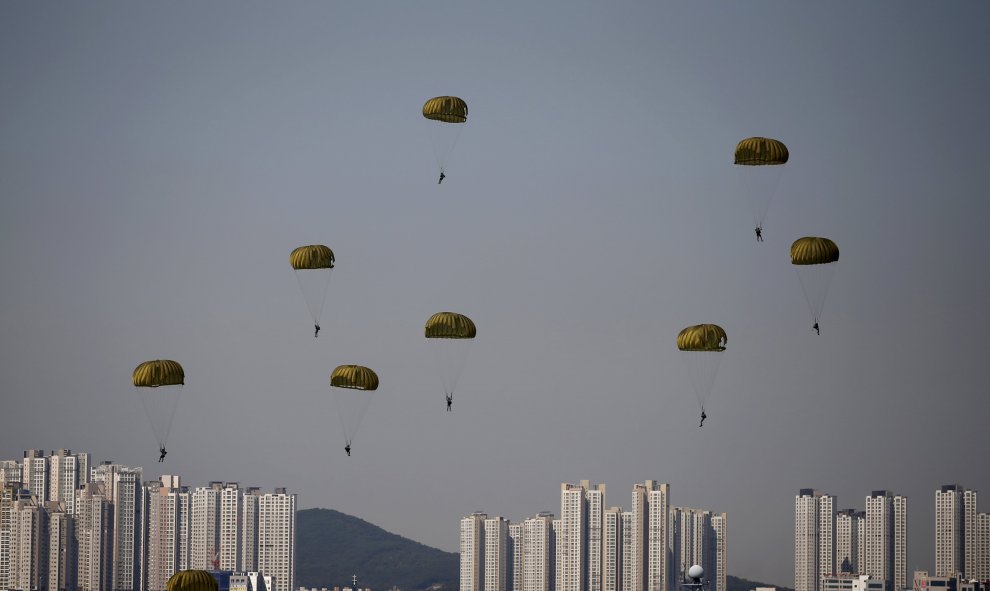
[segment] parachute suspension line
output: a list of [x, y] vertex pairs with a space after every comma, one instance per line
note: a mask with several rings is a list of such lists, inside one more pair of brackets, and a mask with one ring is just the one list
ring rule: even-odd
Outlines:
[[437, 361], [437, 365], [440, 369], [442, 385], [445, 396], [453, 396], [461, 375], [474, 339], [433, 339], [435, 356]]
[[[161, 395], [158, 396], [161, 387], [156, 388], [148, 395], [144, 395], [139, 397], [151, 424], [153, 433], [160, 447], [165, 447], [167, 442], [182, 390], [182, 386], [169, 386], [165, 388], [175, 388], [175, 393], [173, 397], [167, 390], [161, 391]], [[166, 400], [163, 401], [164, 409], [156, 409], [154, 404], [148, 402], [152, 395]], [[160, 415], [168, 417], [163, 424], [159, 425], [155, 420]], [[164, 410], [168, 410], [168, 414], [164, 415]]]
[[313, 324], [318, 324], [322, 318], [322, 313], [324, 309], [331, 276], [331, 269], [326, 269], [325, 276], [322, 282], [315, 284], [314, 279], [308, 279], [304, 281], [302, 273], [307, 273], [307, 278], [314, 274], [319, 278], [320, 270], [296, 270], [295, 275], [305, 303], [312, 317]]
[[316, 316], [314, 322], [318, 324], [322, 317], [322, 313], [325, 306], [325, 302], [329, 286], [331, 272], [329, 269], [326, 274], [326, 278], [324, 284], [323, 294], [320, 300]]

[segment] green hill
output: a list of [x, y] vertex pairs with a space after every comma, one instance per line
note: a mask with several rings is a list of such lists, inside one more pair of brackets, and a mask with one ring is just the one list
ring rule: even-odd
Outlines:
[[391, 533], [365, 521], [330, 509], [308, 509], [297, 512], [297, 546], [296, 585], [307, 587], [343, 587], [351, 584], [351, 577], [356, 574], [360, 587], [369, 587], [375, 591], [386, 591], [395, 585], [404, 591], [416, 591], [430, 588], [456, 590], [459, 583], [459, 555], [435, 549]]
[[[363, 520], [329, 509], [308, 509], [297, 512], [297, 548], [296, 585], [309, 588], [350, 586], [352, 576], [357, 574], [360, 587], [369, 587], [374, 591], [387, 591], [394, 585], [405, 591], [438, 590], [457, 591], [459, 584], [459, 555], [435, 549], [391, 533]], [[775, 585], [727, 576], [727, 591], [750, 591], [757, 587], [771, 587]], [[779, 586], [777, 591], [793, 591]]]

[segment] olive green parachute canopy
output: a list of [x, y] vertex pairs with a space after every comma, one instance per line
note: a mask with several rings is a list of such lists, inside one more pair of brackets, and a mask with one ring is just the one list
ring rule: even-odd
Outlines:
[[448, 123], [462, 123], [466, 122], [468, 112], [468, 108], [466, 102], [458, 97], [448, 96], [441, 96], [429, 99], [424, 105], [422, 112], [424, 117], [428, 119]]
[[334, 387], [372, 391], [377, 390], [379, 383], [378, 377], [372, 369], [357, 365], [342, 365], [335, 368], [331, 374], [330, 379], [330, 385]]
[[153, 360], [141, 363], [137, 366], [132, 375], [133, 385], [137, 387], [152, 387], [180, 385], [184, 385], [184, 370], [178, 362], [169, 360]]
[[774, 139], [759, 137], [752, 137], [740, 141], [736, 147], [734, 164], [739, 165], [780, 165], [786, 163], [789, 158], [788, 148], [781, 142]]
[[166, 585], [166, 591], [218, 591], [218, 583], [207, 571], [201, 570], [186, 570], [175, 573], [169, 580]]
[[797, 265], [813, 265], [833, 263], [839, 261], [839, 250], [836, 244], [830, 239], [819, 237], [804, 237], [797, 240], [792, 244], [790, 252], [792, 264]]
[[684, 328], [677, 336], [677, 345], [679, 350], [684, 351], [699, 351], [720, 352], [725, 350], [725, 345], [727, 341], [727, 336], [723, 328], [714, 324], [701, 324]]
[[290, 253], [290, 263], [294, 270], [326, 269], [334, 267], [334, 255], [332, 251], [329, 247], [322, 245], [310, 245], [298, 247]]
[[425, 338], [472, 339], [476, 337], [476, 327], [472, 320], [464, 315], [452, 312], [440, 312], [431, 316], [426, 323], [425, 328]]

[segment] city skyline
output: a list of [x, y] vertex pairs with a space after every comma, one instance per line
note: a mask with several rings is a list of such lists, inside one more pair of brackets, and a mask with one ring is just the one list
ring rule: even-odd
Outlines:
[[[980, 2], [782, 3], [774, 0], [605, 4], [591, 0], [490, 3], [465, 7], [451, 3], [250, 1], [52, 3], [11, 0], [0, 3], [0, 337], [1, 457], [53, 442], [122, 464], [180, 473], [190, 482], [245, 482], [306, 492], [305, 507], [334, 507], [450, 553], [458, 549], [452, 523], [482, 505], [490, 514], [519, 515], [558, 504], [557, 486], [578, 476], [617, 484], [653, 477], [676, 484], [676, 496], [732, 514], [732, 535], [753, 541], [733, 551], [731, 570], [752, 580], [786, 582], [793, 577], [792, 497], [799, 488], [818, 485], [843, 502], [876, 490], [893, 490], [913, 501], [907, 569], [932, 564], [936, 533], [930, 491], [953, 481], [986, 492], [990, 479], [966, 453], [990, 412], [983, 361], [988, 355], [990, 280], [985, 273], [986, 163], [990, 158], [988, 3]], [[132, 375], [139, 363], [176, 360], [185, 371], [164, 461]], [[758, 242], [735, 146], [752, 137], [773, 138], [787, 148]], [[450, 408], [424, 323], [440, 310], [464, 314], [476, 325]], [[347, 454], [329, 377], [334, 368], [353, 364], [373, 369], [380, 380]], [[289, 255], [301, 245], [326, 245], [336, 256], [317, 335]], [[788, 250], [795, 241], [811, 236], [831, 239], [841, 253], [823, 302], [809, 300]], [[713, 381], [695, 382], [676, 341], [680, 330], [703, 323], [721, 326], [727, 337]], [[423, 105], [441, 95], [463, 99], [465, 120], [450, 157], [438, 163]], [[395, 482], [413, 491], [396, 504]]]
[[24, 450], [22, 461], [0, 459], [0, 589], [77, 589], [84, 591], [134, 590], [163, 591], [175, 572], [192, 569], [261, 574], [272, 582], [271, 591], [295, 591], [296, 494], [279, 487], [268, 493], [255, 486], [243, 488], [236, 482], [211, 481], [207, 486], [183, 486], [179, 475], [163, 475], [145, 482], [142, 469], [104, 461], [94, 464], [89, 453], [60, 448], [48, 454], [36, 449]]

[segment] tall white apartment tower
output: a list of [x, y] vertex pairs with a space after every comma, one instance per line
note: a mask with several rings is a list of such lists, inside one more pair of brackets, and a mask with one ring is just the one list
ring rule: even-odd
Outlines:
[[973, 578], [983, 581], [990, 580], [990, 514], [986, 513], [978, 513], [977, 518], [977, 544], [979, 549], [977, 553], [977, 566], [975, 570]]
[[213, 561], [218, 556], [220, 541], [220, 493], [224, 483], [217, 481], [212, 481], [208, 487], [197, 487], [192, 494], [192, 511], [190, 541], [190, 568], [200, 570], [213, 570]]
[[861, 518], [865, 521], [865, 512], [849, 509], [836, 512], [836, 567], [837, 573], [852, 574], [859, 574], [859, 551], [861, 534], [860, 527]]
[[49, 486], [49, 467], [48, 469], [49, 458], [44, 456], [44, 451], [31, 449], [25, 451], [22, 463], [22, 483], [24, 487], [31, 491], [39, 503], [43, 503], [48, 500]]
[[906, 543], [907, 539], [906, 498], [884, 490], [875, 491], [866, 498], [866, 527], [865, 536], [866, 540], [865, 569], [861, 574], [866, 574], [875, 579], [884, 580], [887, 591], [895, 591], [906, 587]]
[[714, 533], [711, 522], [711, 513], [707, 511], [673, 506], [670, 510], [671, 535], [670, 546], [672, 563], [671, 568], [671, 577], [677, 582], [686, 580], [688, 567], [696, 564], [702, 566], [709, 581], [713, 581], [714, 572]]
[[258, 518], [259, 500], [262, 493], [259, 487], [248, 487], [244, 493], [242, 501], [242, 510], [241, 563], [243, 571], [252, 572], [257, 572], [258, 554]]
[[646, 591], [668, 591], [670, 587], [668, 552], [669, 540], [669, 485], [647, 481], [647, 485], [653, 485], [647, 492], [648, 504], [648, 530], [647, 551], [648, 587]]
[[585, 494], [587, 489], [583, 486], [563, 483], [561, 487], [561, 498], [560, 527], [557, 533], [557, 591], [586, 591], [587, 561], [586, 547], [587, 525], [587, 516]]
[[[545, 512], [523, 521], [523, 537], [524, 567], [523, 585], [524, 591], [555, 591], [555, 541], [553, 529], [553, 514]], [[465, 591], [462, 583], [461, 590]]]
[[11, 551], [11, 541], [13, 517], [13, 505], [15, 501], [30, 498], [29, 492], [21, 486], [19, 482], [8, 482], [0, 486], [0, 589], [11, 589], [9, 582], [12, 556]]
[[47, 571], [47, 590], [52, 591], [65, 591], [76, 588], [76, 569], [77, 551], [75, 543], [74, 522], [67, 510], [66, 503], [62, 501], [50, 501], [46, 504], [47, 518], [47, 556], [48, 560]]
[[816, 584], [820, 584], [821, 577], [832, 575], [836, 572], [835, 531], [835, 517], [836, 497], [832, 495], [822, 495], [819, 500], [818, 517], [819, 524], [818, 531], [818, 574]]
[[602, 591], [621, 591], [622, 537], [622, 510], [618, 507], [612, 507], [603, 511], [602, 526]]
[[77, 494], [74, 512], [76, 544], [78, 554], [77, 567], [77, 591], [109, 591], [111, 587], [113, 555], [113, 508], [104, 482], [91, 482], [81, 487]]
[[585, 489], [586, 525], [586, 587], [587, 591], [602, 591], [603, 579], [603, 511], [605, 507], [606, 486], [603, 482], [592, 487], [589, 481], [583, 480], [580, 485]]
[[47, 514], [33, 495], [29, 500], [18, 500], [13, 503], [11, 519], [11, 557], [8, 583], [10, 589], [25, 590], [35, 590], [47, 587], [47, 560], [48, 556], [47, 531]]
[[47, 496], [48, 500], [64, 502], [69, 515], [74, 512], [74, 502], [77, 488], [89, 481], [89, 475], [90, 453], [73, 454], [69, 449], [60, 449], [49, 455], [49, 491]]
[[908, 536], [907, 499], [905, 495], [894, 495], [893, 500], [894, 528], [893, 536], [894, 540], [894, 548], [893, 569], [894, 577], [893, 582], [895, 591], [907, 588], [907, 558]]
[[259, 499], [259, 527], [258, 532], [259, 550], [258, 567], [261, 574], [274, 576], [274, 591], [291, 591], [295, 589], [294, 568], [296, 555], [295, 548], [296, 524], [296, 495], [287, 493], [285, 488], [275, 488], [273, 493], [263, 494]]
[[979, 540], [977, 528], [977, 491], [967, 489], [962, 492], [963, 518], [963, 574], [965, 579], [972, 579], [976, 578], [979, 567], [978, 557], [980, 552]]
[[524, 548], [523, 523], [517, 523], [508, 525], [510, 565], [509, 580], [508, 586], [511, 591], [523, 591], [524, 571]]
[[483, 591], [484, 577], [484, 522], [487, 517], [485, 513], [477, 512], [469, 516], [463, 518], [460, 523], [460, 591]]
[[669, 585], [667, 551], [668, 553], [669, 485], [648, 480], [641, 484], [634, 485], [631, 497], [632, 528], [631, 537], [631, 546], [632, 554], [629, 561], [630, 573], [629, 582], [631, 586], [630, 591], [668, 591]]
[[956, 484], [942, 486], [935, 493], [935, 577], [952, 577], [963, 572], [964, 564], [964, 508], [963, 497], [965, 489]]
[[671, 578], [675, 581], [683, 581], [687, 579], [687, 570], [694, 564], [702, 566], [712, 591], [724, 591], [726, 560], [725, 551], [726, 513], [714, 514], [710, 511], [687, 508], [670, 508], [670, 526]]
[[144, 549], [143, 510], [144, 504], [141, 469], [105, 462], [93, 468], [92, 481], [104, 483], [109, 496], [113, 504], [113, 559], [112, 590], [117, 591], [139, 590], [142, 583], [142, 572]]
[[508, 549], [509, 544], [508, 521], [500, 516], [486, 518], [483, 523], [484, 531], [483, 549], [484, 553], [484, 591], [508, 591], [509, 558]]
[[709, 577], [709, 581], [714, 581], [714, 591], [727, 591], [727, 514], [724, 512], [712, 514], [711, 523], [714, 534], [714, 544], [715, 554], [713, 562], [715, 570], [713, 576]]
[[188, 569], [188, 537], [190, 517], [190, 496], [188, 490], [180, 485], [179, 476], [164, 475], [159, 481], [148, 483], [145, 487], [147, 546], [145, 556], [145, 569], [146, 591], [164, 591], [169, 578], [176, 572]]
[[219, 565], [221, 570], [242, 571], [242, 529], [243, 493], [237, 482], [225, 484], [220, 492], [219, 555]]
[[819, 591], [821, 576], [835, 571], [835, 520], [834, 515], [835, 497], [810, 489], [801, 489], [795, 499], [795, 578], [794, 587], [795, 591]]
[[621, 587], [621, 591], [627, 591], [633, 587], [633, 582], [634, 574], [632, 564], [633, 564], [632, 557], [634, 553], [634, 540], [633, 536], [634, 524], [634, 514], [630, 511], [625, 511], [620, 514], [622, 524], [621, 527], [621, 560], [620, 565]]

